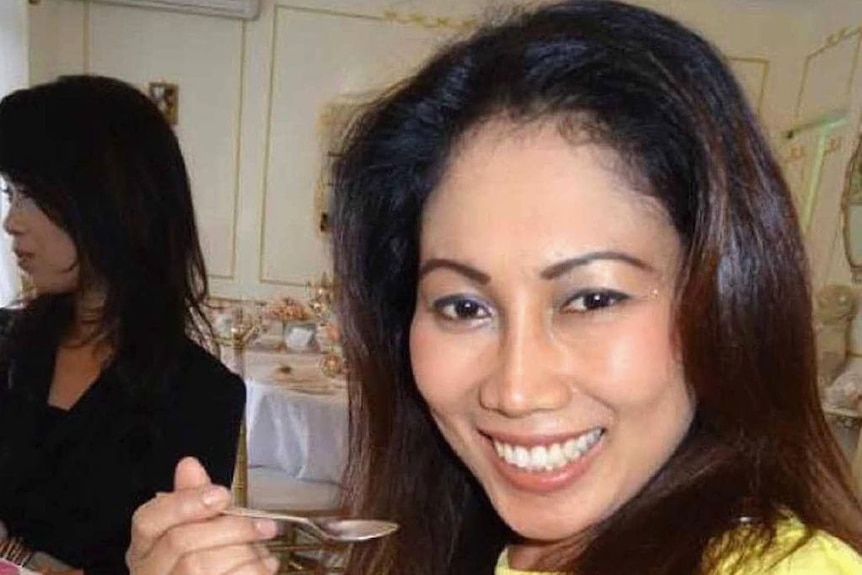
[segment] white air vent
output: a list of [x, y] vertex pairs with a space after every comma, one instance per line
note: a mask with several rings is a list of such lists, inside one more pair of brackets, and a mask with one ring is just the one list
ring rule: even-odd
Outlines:
[[260, 10], [260, 0], [91, 0], [102, 3], [135, 6], [184, 12], [204, 14], [245, 19], [256, 19]]

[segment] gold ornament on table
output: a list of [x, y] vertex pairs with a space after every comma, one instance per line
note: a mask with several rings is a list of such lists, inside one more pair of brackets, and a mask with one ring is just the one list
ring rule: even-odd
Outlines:
[[227, 300], [224, 304], [212, 306], [214, 318], [212, 322], [215, 334], [215, 339], [219, 347], [219, 353], [220, 359], [224, 360], [222, 356], [225, 348], [230, 349], [233, 354], [233, 368], [235, 372], [242, 376], [244, 375], [244, 357], [245, 347], [259, 335], [262, 325], [262, 303], [250, 300]]
[[322, 373], [330, 378], [344, 378], [347, 374], [347, 365], [340, 346], [340, 330], [332, 312], [335, 293], [335, 284], [324, 271], [318, 282], [307, 282], [307, 288], [309, 295], [309, 306], [316, 319], [318, 326], [318, 340], [322, 341], [324, 356], [320, 359], [319, 367]]
[[333, 350], [327, 352], [320, 361], [319, 368], [323, 374], [330, 378], [344, 378], [347, 374], [347, 368], [345, 360], [339, 352], [333, 349]]
[[334, 283], [328, 276], [325, 271], [321, 276], [319, 280], [315, 282], [311, 281], [307, 282], [306, 287], [309, 294], [309, 301], [308, 305], [314, 317], [321, 323], [325, 323], [330, 315], [334, 298]]

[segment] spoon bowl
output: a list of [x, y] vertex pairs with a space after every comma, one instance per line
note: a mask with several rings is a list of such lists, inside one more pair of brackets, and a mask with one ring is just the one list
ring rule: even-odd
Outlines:
[[221, 512], [224, 514], [229, 515], [273, 520], [292, 523], [306, 529], [321, 538], [329, 541], [349, 543], [365, 541], [389, 535], [398, 529], [398, 524], [392, 522], [372, 519], [350, 519], [334, 517], [309, 517], [238, 507], [231, 507]]

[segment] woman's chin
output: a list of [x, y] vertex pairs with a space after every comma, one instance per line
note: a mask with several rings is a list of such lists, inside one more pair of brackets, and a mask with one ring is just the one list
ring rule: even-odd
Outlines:
[[504, 517], [504, 520], [515, 533], [525, 542], [533, 543], [541, 545], [547, 545], [561, 542], [575, 538], [580, 534], [583, 529], [579, 526], [552, 524], [535, 520], [518, 522], [517, 520], [511, 521], [507, 521]]
[[511, 501], [507, 503], [493, 502], [495, 509], [507, 526], [526, 542], [530, 542], [540, 545], [547, 545], [575, 539], [588, 529], [594, 523], [586, 517], [561, 516], [559, 504], [552, 504], [545, 506], [531, 502]]

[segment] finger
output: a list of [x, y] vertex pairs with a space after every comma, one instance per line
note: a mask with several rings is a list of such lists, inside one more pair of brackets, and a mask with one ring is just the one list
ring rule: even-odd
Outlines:
[[239, 545], [225, 546], [187, 554], [182, 557], [175, 569], [176, 573], [206, 574], [239, 573], [267, 573], [272, 566], [277, 566], [277, 561], [268, 550], [258, 545]]
[[220, 486], [207, 484], [199, 487], [186, 489], [156, 497], [145, 503], [135, 511], [132, 518], [131, 535], [131, 542], [127, 556], [127, 562], [131, 562], [147, 554], [155, 542], [170, 529], [188, 523], [201, 521], [214, 517], [230, 503], [231, 495], [227, 489]]
[[195, 457], [185, 457], [179, 461], [175, 469], [174, 484], [177, 490], [186, 488], [197, 487], [211, 483], [211, 481], [205, 469]]
[[[184, 573], [222, 573], [239, 564], [260, 557], [255, 545], [259, 541], [271, 538], [276, 534], [276, 524], [268, 520], [253, 520], [246, 518], [227, 516], [221, 516], [205, 521], [180, 525], [172, 528], [156, 541], [148, 553], [136, 558], [134, 573], [143, 574], [158, 574], [175, 572]], [[206, 565], [202, 564], [203, 558], [214, 557], [234, 557], [234, 560], [217, 567], [213, 561]]]
[[271, 575], [277, 573], [279, 568], [279, 561], [276, 557], [270, 556], [269, 557], [257, 559], [241, 565], [231, 571], [226, 575]]

